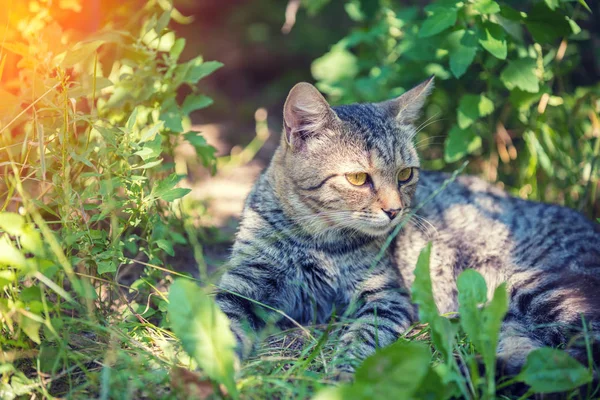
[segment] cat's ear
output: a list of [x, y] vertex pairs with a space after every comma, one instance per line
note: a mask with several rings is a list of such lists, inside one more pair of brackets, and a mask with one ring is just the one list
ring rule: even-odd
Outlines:
[[337, 117], [327, 102], [315, 87], [306, 82], [302, 82], [295, 85], [291, 90], [286, 100], [284, 107], [284, 118], [285, 138], [288, 144], [294, 147], [299, 147], [305, 140], [317, 135], [330, 125]]
[[418, 118], [425, 101], [428, 96], [431, 92], [434, 86], [434, 76], [431, 76], [430, 78], [400, 96], [400, 97], [380, 103], [378, 104], [382, 107], [392, 116], [400, 122], [405, 123], [412, 123]]

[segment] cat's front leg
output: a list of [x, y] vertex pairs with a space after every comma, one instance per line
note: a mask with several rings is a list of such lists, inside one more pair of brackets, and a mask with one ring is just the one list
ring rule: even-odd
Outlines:
[[374, 353], [377, 348], [384, 347], [393, 343], [416, 321], [416, 311], [414, 306], [411, 302], [408, 290], [401, 285], [401, 280], [395, 268], [389, 268], [379, 268], [374, 271], [362, 282], [354, 296], [354, 310], [349, 316], [353, 321], [342, 335], [336, 354], [335, 376], [339, 379], [347, 379], [364, 359]]

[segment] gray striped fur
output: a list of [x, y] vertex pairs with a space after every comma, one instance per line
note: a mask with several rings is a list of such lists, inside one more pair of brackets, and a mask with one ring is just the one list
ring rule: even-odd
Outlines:
[[[503, 281], [507, 281], [511, 299], [510, 309], [502, 329], [498, 352], [505, 372], [516, 373], [529, 351], [540, 346], [565, 344], [581, 324], [582, 313], [595, 330], [600, 329], [600, 228], [572, 210], [557, 206], [531, 202], [511, 197], [477, 178], [462, 176], [424, 207], [401, 231], [395, 243], [376, 266], [371, 266], [388, 233], [418, 204], [443, 182], [445, 174], [419, 171], [419, 161], [413, 141], [415, 129], [412, 124], [433, 84], [430, 79], [397, 99], [380, 104], [357, 104], [330, 108], [320, 94], [309, 84], [299, 84], [292, 90], [284, 108], [284, 130], [280, 147], [248, 196], [230, 262], [231, 267], [222, 278], [216, 301], [232, 322], [232, 329], [238, 340], [240, 357], [246, 357], [251, 350], [257, 332], [274, 313], [242, 297], [248, 298], [282, 311], [301, 324], [327, 323], [333, 313], [342, 314], [353, 299], [357, 305], [350, 316], [352, 321], [341, 337], [338, 349], [344, 360], [338, 367], [338, 373], [351, 373], [359, 362], [374, 351], [395, 341], [416, 319], [417, 311], [410, 301], [409, 291], [418, 254], [428, 241], [433, 241], [431, 270], [436, 302], [441, 312], [457, 311], [456, 277], [466, 268], [474, 268], [483, 274], [491, 291]], [[354, 187], [346, 181], [345, 173], [369, 172], [373, 180], [364, 187]], [[414, 167], [413, 180], [399, 185], [396, 179], [399, 169]], [[401, 208], [400, 214], [391, 221], [381, 209]], [[581, 349], [573, 345], [572, 353], [582, 359]], [[285, 318], [277, 322], [282, 327], [291, 325]]]

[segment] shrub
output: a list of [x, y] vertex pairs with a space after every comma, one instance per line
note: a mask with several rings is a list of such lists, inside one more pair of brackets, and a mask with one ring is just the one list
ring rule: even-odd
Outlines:
[[[5, 400], [36, 391], [41, 395], [78, 395], [121, 397], [155, 396], [151, 385], [169, 379], [165, 367], [178, 359], [156, 349], [168, 347], [170, 336], [162, 330], [166, 299], [157, 285], [155, 264], [162, 265], [166, 255], [174, 255], [173, 244], [188, 241], [176, 228], [183, 223], [179, 200], [191, 190], [177, 186], [183, 176], [176, 174], [174, 148], [183, 141], [189, 141], [206, 167], [215, 170], [214, 149], [196, 132], [182, 133], [190, 127], [188, 114], [211, 104], [212, 100], [198, 92], [197, 83], [222, 65], [197, 57], [184, 63], [178, 60], [186, 43], [167, 27], [172, 17], [181, 17], [168, 1], [132, 2], [117, 6], [105, 21], [91, 20], [96, 24], [106, 22], [106, 26], [90, 34], [70, 28], [72, 21], [81, 17], [82, 0], [56, 2], [16, 1], [3, 24], [8, 27], [0, 49], [0, 199], [0, 324], [1, 368], [0, 395]], [[136, 259], [147, 259], [147, 275], [126, 292], [117, 287], [118, 269]], [[120, 300], [142, 290], [149, 293], [140, 303]], [[176, 100], [179, 89], [187, 85], [189, 93], [181, 103]], [[138, 362], [129, 362], [133, 354]]]
[[[463, 159], [470, 158], [469, 172], [482, 174], [490, 181], [501, 181], [507, 189], [521, 197], [563, 204], [582, 210], [590, 216], [600, 214], [598, 203], [600, 140], [600, 131], [598, 121], [600, 90], [594, 71], [598, 67], [581, 56], [593, 50], [590, 34], [578, 24], [587, 24], [593, 29], [589, 8], [583, 0], [576, 2], [547, 0], [521, 2], [516, 10], [505, 2], [490, 0], [437, 0], [429, 2], [422, 12], [418, 6], [405, 6], [403, 2], [350, 0], [346, 2], [346, 11], [357, 27], [312, 64], [312, 72], [318, 86], [333, 102], [380, 101], [400, 94], [428, 76], [436, 75], [436, 88], [417, 138], [427, 168], [452, 169]], [[311, 0], [306, 2], [313, 11], [326, 2]]]

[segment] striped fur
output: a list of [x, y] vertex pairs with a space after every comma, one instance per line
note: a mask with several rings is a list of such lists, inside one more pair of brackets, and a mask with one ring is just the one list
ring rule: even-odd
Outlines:
[[[356, 104], [331, 108], [311, 84], [299, 84], [292, 90], [284, 108], [284, 135], [271, 163], [257, 181], [246, 202], [229, 269], [222, 278], [216, 301], [231, 321], [241, 358], [249, 354], [257, 332], [272, 318], [281, 327], [290, 326], [289, 321], [268, 309], [279, 309], [301, 324], [326, 323], [334, 312], [341, 316], [352, 302], [351, 321], [340, 340], [338, 373], [351, 373], [362, 359], [396, 340], [416, 319], [416, 310], [408, 295], [418, 254], [428, 241], [433, 241], [432, 274], [436, 302], [441, 312], [457, 311], [456, 278], [463, 269], [474, 268], [483, 274], [491, 291], [500, 283], [507, 280], [511, 298], [510, 310], [503, 325], [498, 352], [506, 371], [513, 373], [519, 370], [528, 352], [542, 345], [564, 345], [581, 325], [581, 313], [596, 331], [600, 326], [600, 285], [600, 228], [572, 210], [513, 198], [474, 177], [461, 177], [427, 205], [405, 227], [377, 265], [372, 265], [388, 234], [419, 203], [444, 182], [444, 174], [418, 171], [419, 161], [413, 140], [416, 131], [412, 124], [433, 84], [430, 79], [397, 99], [377, 104]], [[362, 187], [354, 187], [346, 180], [345, 173], [366, 172], [372, 179]], [[398, 185], [397, 171], [412, 166], [412, 179]], [[401, 209], [399, 214], [390, 220], [385, 209]], [[572, 353], [582, 359], [581, 347], [573, 346]]]

